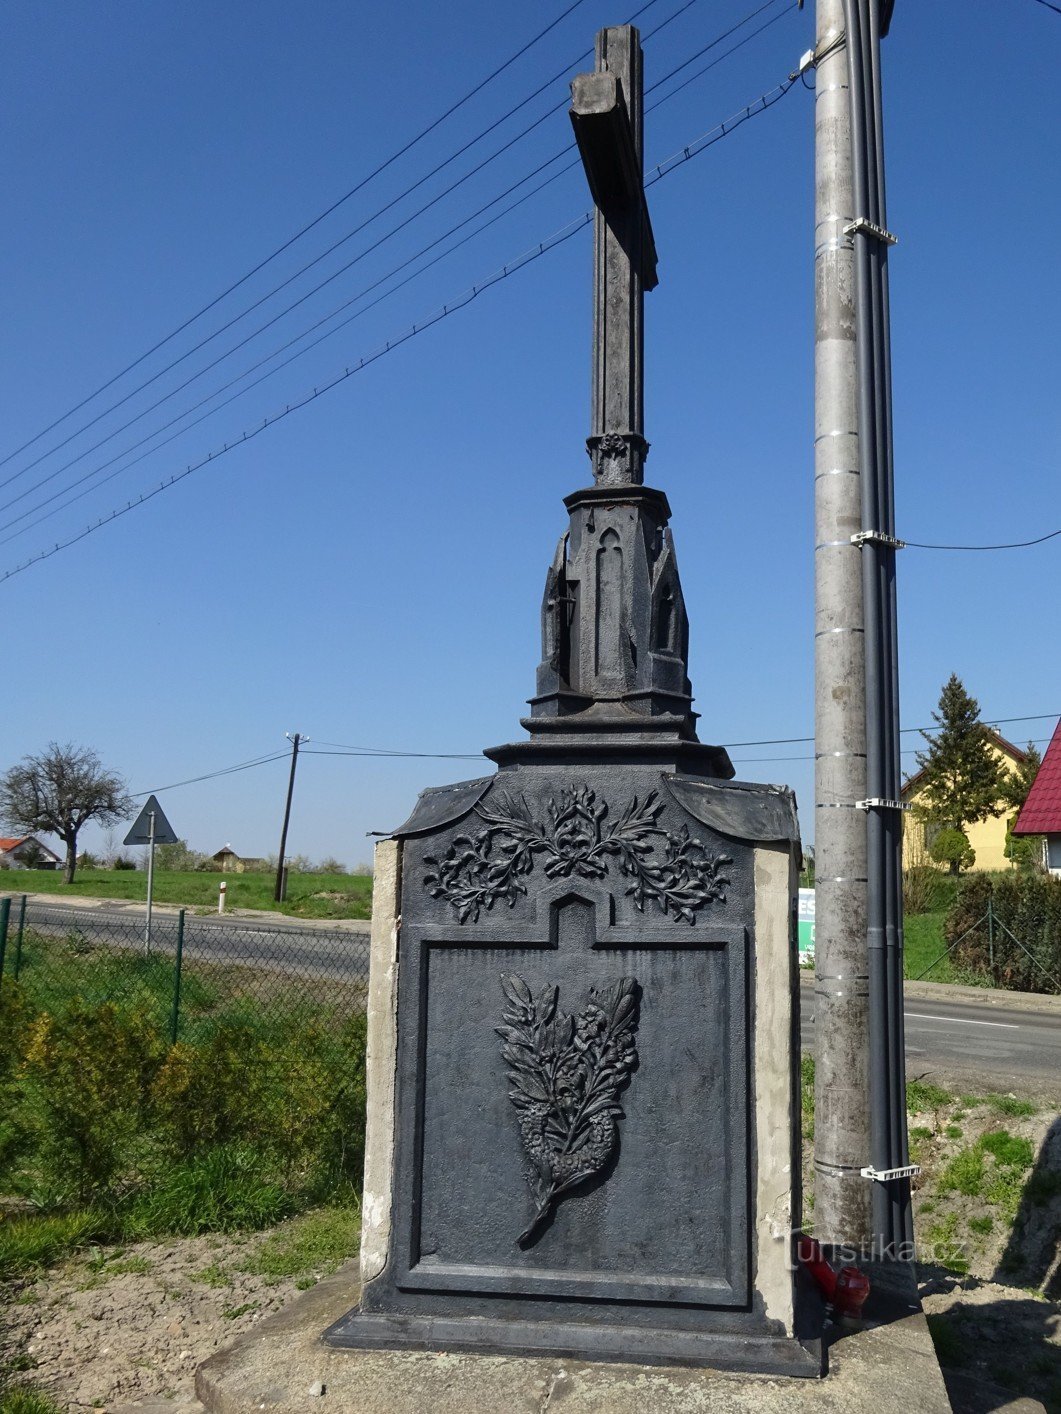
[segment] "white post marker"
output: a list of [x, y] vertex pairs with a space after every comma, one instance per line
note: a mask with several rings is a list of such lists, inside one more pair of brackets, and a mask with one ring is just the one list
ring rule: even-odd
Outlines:
[[227, 885], [227, 881], [221, 881], [219, 887], [218, 914], [222, 914], [225, 908]]
[[152, 929], [154, 853], [155, 845], [162, 843], [177, 843], [177, 837], [154, 795], [150, 795], [124, 841], [125, 846], [146, 845], [148, 849], [147, 880], [147, 898], [145, 928], [145, 951], [150, 953]]

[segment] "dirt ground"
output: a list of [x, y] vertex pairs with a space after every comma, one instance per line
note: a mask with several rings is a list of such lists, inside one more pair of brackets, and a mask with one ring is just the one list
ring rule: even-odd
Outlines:
[[[922, 1297], [957, 1414], [986, 1414], [1024, 1398], [1014, 1409], [1061, 1411], [1061, 1122], [1052, 1108], [1038, 1103], [1033, 1114], [1008, 1113], [995, 1102], [930, 1089], [911, 1118], [912, 1148], [924, 1171], [916, 1186], [915, 1207]], [[0, 1367], [27, 1380], [73, 1414], [119, 1409], [152, 1398], [192, 1402], [195, 1367], [332, 1267], [301, 1269], [297, 1277], [269, 1277], [254, 1270], [269, 1233], [232, 1238], [204, 1237], [88, 1250], [47, 1272], [12, 1283], [0, 1296]]]
[[246, 1270], [264, 1238], [261, 1234], [243, 1238], [205, 1237], [93, 1249], [36, 1278], [13, 1282], [1, 1316], [0, 1365], [26, 1370], [25, 1379], [73, 1414], [111, 1409], [150, 1397], [194, 1399], [193, 1376], [196, 1365], [290, 1299], [308, 1279], [272, 1279]]

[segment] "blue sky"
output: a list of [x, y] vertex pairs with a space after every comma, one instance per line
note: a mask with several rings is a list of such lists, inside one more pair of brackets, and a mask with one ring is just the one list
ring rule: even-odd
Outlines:
[[[587, 482], [591, 244], [586, 229], [316, 401], [127, 515], [0, 584], [5, 710], [1, 767], [55, 739], [88, 743], [142, 792], [285, 749], [287, 729], [326, 743], [428, 753], [470, 753], [513, 737], [534, 677], [542, 579], [565, 519], [561, 496]], [[568, 2], [375, 5], [266, 0], [160, 5], [53, 3], [8, 11], [0, 99], [3, 129], [2, 456], [34, 437], [276, 249], [563, 12]], [[891, 259], [898, 533], [914, 541], [1021, 541], [1061, 526], [1057, 353], [1061, 16], [1032, 0], [900, 2], [883, 53], [890, 224], [902, 239]], [[812, 732], [812, 96], [799, 85], [776, 106], [673, 172], [650, 192], [662, 283], [646, 300], [648, 481], [667, 491], [692, 628], [691, 671], [704, 740], [734, 744]], [[227, 299], [0, 471], [0, 572], [75, 534], [395, 338], [587, 209], [577, 166], [273, 377], [110, 480], [103, 464], [425, 248], [570, 143], [565, 86], [597, 29], [634, 11], [586, 0], [492, 84]], [[1061, 710], [1055, 603], [1061, 539], [1035, 549], [977, 556], [908, 550], [899, 558], [903, 723], [922, 726], [953, 670], [994, 720]], [[813, 14], [777, 3], [648, 97], [646, 163], [660, 162], [783, 80], [813, 41]], [[289, 848], [356, 864], [371, 855], [365, 832], [398, 824], [421, 787], [480, 773], [475, 761], [306, 755], [300, 766]], [[175, 829], [197, 847], [263, 854], [277, 847], [287, 767], [281, 761], [159, 794]], [[639, 22], [646, 37], [646, 85], [654, 84], [754, 8], [741, 0], [656, 0]], [[732, 748], [742, 778], [792, 783], [811, 834], [810, 744]], [[357, 263], [241, 349], [93, 452], [90, 448], [356, 256]], [[562, 69], [550, 88], [411, 195], [402, 192]], [[536, 129], [393, 236], [387, 233], [540, 116]], [[260, 307], [112, 412], [110, 406], [260, 298]], [[393, 200], [394, 206], [274, 297], [272, 288]], [[776, 15], [777, 22], [669, 99], [670, 90]], [[1052, 719], [1003, 726], [1012, 740], [1049, 737]], [[458, 233], [463, 235], [563, 166], [566, 156]]]

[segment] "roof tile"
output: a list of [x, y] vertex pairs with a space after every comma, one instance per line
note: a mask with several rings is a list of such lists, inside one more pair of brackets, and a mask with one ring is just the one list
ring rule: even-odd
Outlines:
[[1021, 810], [1014, 828], [1014, 834], [1061, 833], [1061, 721], [1059, 721], [1025, 803]]

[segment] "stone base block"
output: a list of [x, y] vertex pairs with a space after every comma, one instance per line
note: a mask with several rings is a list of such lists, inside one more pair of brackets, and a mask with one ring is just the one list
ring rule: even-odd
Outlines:
[[633, 1362], [629, 1345], [622, 1353], [623, 1363], [590, 1363], [567, 1357], [402, 1350], [337, 1349], [322, 1342], [321, 1332], [345, 1312], [356, 1294], [357, 1264], [351, 1263], [198, 1367], [196, 1392], [210, 1414], [307, 1414], [456, 1414], [646, 1414], [881, 1414], [893, 1410], [917, 1410], [919, 1414], [949, 1414], [951, 1407], [910, 1273], [870, 1272], [873, 1287], [866, 1323], [853, 1330], [831, 1332], [826, 1378], [797, 1380], [721, 1372], [707, 1368], [645, 1366]]

